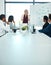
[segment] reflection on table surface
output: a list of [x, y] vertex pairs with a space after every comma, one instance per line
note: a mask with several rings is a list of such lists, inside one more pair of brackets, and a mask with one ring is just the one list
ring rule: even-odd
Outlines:
[[11, 31], [2, 37], [0, 39], [0, 65], [51, 65], [51, 38], [50, 38], [42, 33], [39, 33], [36, 29], [36, 33], [33, 34], [30, 32], [29, 31], [23, 32], [19, 30], [18, 29], [16, 33], [15, 33], [12, 31]]

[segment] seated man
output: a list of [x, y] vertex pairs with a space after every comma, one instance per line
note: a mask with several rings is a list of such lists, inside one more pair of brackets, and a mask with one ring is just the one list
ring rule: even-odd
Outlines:
[[49, 24], [48, 22], [48, 18], [49, 17], [45, 16], [43, 18], [43, 22], [46, 24], [44, 24], [42, 29], [46, 28]]
[[42, 33], [43, 33], [49, 36], [50, 38], [51, 36], [51, 14], [49, 14], [49, 25], [45, 28], [41, 30], [38, 31]]

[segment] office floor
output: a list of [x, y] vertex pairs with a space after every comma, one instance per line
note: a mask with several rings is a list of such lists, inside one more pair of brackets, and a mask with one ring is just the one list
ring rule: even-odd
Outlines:
[[6, 35], [0, 38], [0, 65], [51, 65], [51, 38], [50, 38], [43, 34], [38, 34], [40, 33], [36, 34], [32, 34], [26, 33], [28, 34], [24, 34], [16, 33], [18, 34], [11, 33], [7, 33]]

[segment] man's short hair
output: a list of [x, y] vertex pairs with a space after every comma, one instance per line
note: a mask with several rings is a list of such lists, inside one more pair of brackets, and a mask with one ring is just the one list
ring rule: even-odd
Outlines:
[[48, 21], [48, 17], [45, 15], [43, 18], [47, 21]]

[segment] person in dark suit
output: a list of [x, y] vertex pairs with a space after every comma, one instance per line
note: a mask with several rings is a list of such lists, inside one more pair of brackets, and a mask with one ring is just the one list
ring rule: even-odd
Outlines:
[[51, 36], [51, 14], [49, 14], [49, 20], [48, 18], [49, 24], [46, 28], [45, 28], [41, 30], [38, 31], [42, 33], [43, 33], [49, 36], [50, 38]]
[[44, 24], [42, 29], [46, 28], [49, 24], [48, 21], [48, 17], [46, 16], [43, 17], [43, 22], [45, 22], [45, 24]]

